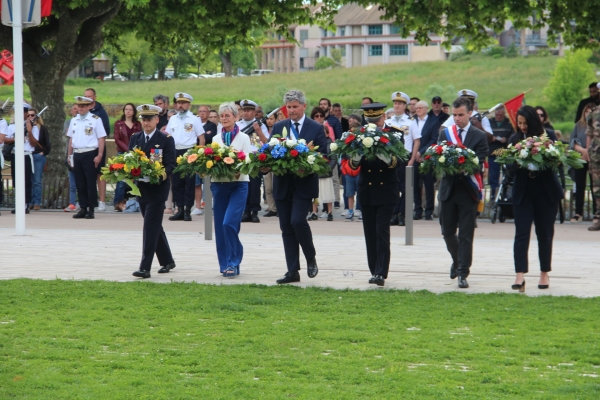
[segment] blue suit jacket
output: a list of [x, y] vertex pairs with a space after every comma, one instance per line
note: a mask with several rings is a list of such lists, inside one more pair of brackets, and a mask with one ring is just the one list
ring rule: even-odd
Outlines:
[[443, 122], [439, 117], [429, 115], [421, 132], [421, 136], [420, 147], [419, 151], [422, 156], [430, 145], [437, 143], [439, 136], [439, 129]]
[[[312, 199], [318, 197], [318, 176], [314, 174], [301, 178], [294, 174], [286, 174], [285, 176], [273, 176], [273, 198], [280, 201], [290, 199], [295, 191], [297, 197], [305, 199]], [[327, 139], [323, 126], [313, 120], [306, 117], [303, 125], [297, 139], [303, 139], [308, 143], [313, 142], [314, 145], [318, 147], [317, 151], [327, 154]], [[287, 127], [288, 135], [291, 130], [291, 119], [286, 119], [275, 124], [270, 136], [282, 134], [283, 127]]]

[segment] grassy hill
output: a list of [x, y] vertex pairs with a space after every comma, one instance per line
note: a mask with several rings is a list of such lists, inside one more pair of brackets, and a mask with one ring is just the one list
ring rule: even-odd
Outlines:
[[[311, 105], [316, 104], [321, 97], [326, 97], [348, 108], [358, 108], [362, 97], [368, 96], [391, 105], [389, 100], [391, 92], [399, 90], [413, 96], [424, 98], [428, 87], [432, 84], [442, 85], [446, 90], [446, 100], [451, 100], [448, 85], [454, 86], [453, 95], [458, 89], [468, 88], [477, 91], [481, 108], [486, 108], [508, 99], [530, 88], [535, 89], [526, 96], [528, 104], [542, 104], [542, 90], [549, 78], [556, 61], [554, 57], [508, 58], [496, 59], [479, 55], [466, 61], [405, 63], [289, 74], [275, 74], [257, 77], [210, 79], [195, 79], [158, 82], [106, 82], [87, 80], [72, 80], [74, 84], [65, 85], [65, 97], [67, 102], [72, 102], [74, 96], [82, 94], [84, 88], [92, 84], [97, 91], [99, 101], [106, 104], [142, 103], [151, 102], [154, 95], [159, 93], [171, 96], [177, 91], [184, 91], [194, 96], [196, 104], [204, 103], [216, 105], [224, 101], [245, 98], [250, 98], [270, 108], [281, 103], [282, 95], [286, 89], [297, 88], [305, 92]], [[13, 96], [13, 86], [1, 86], [0, 99]], [[582, 84], [582, 97], [586, 86]], [[25, 97], [30, 97], [27, 87]]]

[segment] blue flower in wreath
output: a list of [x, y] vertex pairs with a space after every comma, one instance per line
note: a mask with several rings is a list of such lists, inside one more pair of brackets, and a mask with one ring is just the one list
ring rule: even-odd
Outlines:
[[304, 144], [300, 143], [295, 146], [295, 150], [296, 150], [300, 153], [305, 153], [309, 152], [309, 148]]
[[269, 144], [267, 143], [263, 145], [262, 145], [260, 149], [259, 150], [260, 153], [264, 153], [268, 148], [269, 150]]
[[275, 159], [282, 158], [285, 156], [286, 152], [287, 151], [285, 147], [280, 145], [276, 145], [271, 151], [271, 154]]

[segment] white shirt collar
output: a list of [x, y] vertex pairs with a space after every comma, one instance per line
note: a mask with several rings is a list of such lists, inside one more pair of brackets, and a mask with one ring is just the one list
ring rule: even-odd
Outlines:
[[457, 133], [458, 131], [458, 130], [463, 129], [465, 133], [466, 135], [466, 133], [469, 129], [471, 124], [470, 125], [470, 121], [466, 126], [467, 127], [463, 128], [458, 127], [458, 124], [457, 127]]
[[423, 119], [422, 117], [422, 119], [417, 116], [417, 120], [420, 121], [425, 122], [427, 120], [428, 116], [426, 113]]
[[[303, 115], [301, 119], [297, 121], [299, 124], [299, 129], [301, 129], [304, 123], [306, 116], [307, 115]], [[292, 120], [291, 119], [291, 124], [295, 124], [296, 123]]]
[[144, 131], [143, 130], [144, 136], [144, 143], [146, 143], [146, 137], [148, 137], [148, 141], [151, 140], [156, 130], [155, 129], [152, 133], [148, 134]]

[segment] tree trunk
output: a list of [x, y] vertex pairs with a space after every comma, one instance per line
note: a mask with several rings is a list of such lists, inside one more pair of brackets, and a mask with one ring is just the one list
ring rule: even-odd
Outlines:
[[222, 62], [224, 72], [226, 77], [231, 77], [232, 75], [232, 71], [231, 52], [229, 51], [224, 53], [222, 51], [218, 53], [220, 57]]

